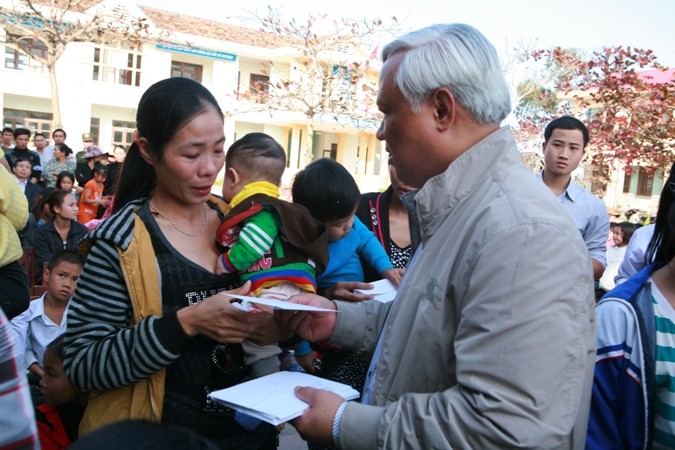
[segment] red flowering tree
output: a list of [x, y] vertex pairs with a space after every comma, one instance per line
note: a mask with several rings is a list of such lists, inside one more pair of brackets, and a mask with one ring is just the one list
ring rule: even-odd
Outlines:
[[637, 165], [652, 170], [670, 166], [675, 159], [675, 71], [662, 67], [652, 51], [620, 46], [604, 48], [587, 56], [571, 50], [557, 48], [531, 52], [529, 56], [532, 60], [541, 62], [550, 75], [549, 80], [518, 104], [516, 114], [524, 129], [534, 126], [541, 128], [551, 118], [561, 114], [560, 106], [567, 104], [588, 126], [591, 136], [591, 142], [587, 158], [593, 164], [601, 168], [631, 170], [631, 166]]

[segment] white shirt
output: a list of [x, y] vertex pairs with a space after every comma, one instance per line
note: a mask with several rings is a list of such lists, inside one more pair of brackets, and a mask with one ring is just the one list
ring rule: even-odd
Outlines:
[[22, 192], [25, 193], [25, 189], [28, 181], [27, 180], [22, 182], [22, 181], [17, 178], [16, 179], [18, 184]]
[[14, 330], [18, 354], [24, 354], [24, 362], [26, 370], [36, 361], [42, 368], [43, 362], [43, 356], [46, 346], [50, 343], [57, 337], [66, 331], [66, 320], [69, 303], [66, 306], [60, 324], [56, 324], [44, 313], [44, 302], [45, 294], [38, 299], [31, 301], [28, 309], [11, 320], [12, 329]]
[[607, 249], [607, 266], [602, 276], [599, 281], [600, 287], [606, 291], [612, 290], [615, 286], [615, 277], [618, 273], [619, 266], [623, 260], [626, 252], [627, 246], [619, 247], [614, 246]]
[[40, 157], [41, 163], [41, 165], [44, 170], [45, 165], [49, 160], [53, 159], [53, 152], [54, 146], [48, 146], [43, 149], [43, 153], [41, 153], [36, 149], [35, 148], [36, 154], [37, 152]]
[[624, 258], [618, 269], [618, 273], [615, 277], [614, 280], [617, 285], [625, 281], [646, 266], [645, 257], [646, 251], [653, 235], [655, 226], [653, 223], [639, 228], [635, 230], [628, 244]]

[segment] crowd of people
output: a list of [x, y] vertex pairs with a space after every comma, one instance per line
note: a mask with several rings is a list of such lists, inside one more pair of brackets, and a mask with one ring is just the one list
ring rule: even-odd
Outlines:
[[[281, 199], [280, 182], [287, 163], [284, 148], [266, 133], [249, 133], [226, 147], [223, 112], [214, 96], [200, 83], [179, 77], [160, 81], [147, 88], [138, 105], [134, 141], [128, 149], [117, 146], [109, 163], [89, 132], [83, 135], [84, 149], [74, 156], [63, 129], [54, 130], [52, 147], [41, 133], [34, 136], [36, 151], [28, 150], [29, 130], [4, 130], [0, 172], [0, 369], [0, 410], [16, 412], [0, 416], [0, 447], [57, 449], [157, 445], [237, 449], [272, 449], [278, 446], [278, 428], [212, 401], [210, 393], [285, 369], [303, 371], [352, 385], [362, 396], [349, 403], [330, 391], [297, 387], [295, 393], [309, 408], [291, 423], [312, 448], [675, 448], [675, 375], [670, 364], [675, 347], [675, 206], [674, 166], [661, 194], [657, 219], [646, 238], [631, 223], [610, 223], [605, 204], [571, 180], [592, 138], [582, 121], [566, 115], [550, 122], [543, 135], [544, 171], [534, 176], [522, 163], [510, 128], [499, 125], [511, 111], [510, 96], [496, 50], [477, 29], [461, 23], [420, 28], [385, 46], [377, 104], [384, 117], [376, 136], [386, 143], [391, 184], [385, 191], [362, 194], [349, 171], [330, 158], [313, 161], [293, 178], [291, 202]], [[236, 293], [323, 308], [321, 312], [242, 307]], [[22, 243], [35, 247], [46, 268], [27, 275], [20, 263]], [[393, 302], [378, 302], [368, 292], [373, 281], [385, 278], [399, 289]], [[44, 294], [29, 303], [28, 275], [46, 286]], [[222, 195], [211, 194], [221, 169], [225, 168]], [[596, 292], [605, 294], [596, 309]]]

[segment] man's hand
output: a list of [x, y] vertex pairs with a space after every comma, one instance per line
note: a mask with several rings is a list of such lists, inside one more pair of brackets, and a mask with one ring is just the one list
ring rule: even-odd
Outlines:
[[[335, 328], [336, 320], [336, 313], [332, 312], [281, 311], [276, 311], [275, 314], [280, 324], [303, 339], [312, 342], [327, 340], [331, 337]], [[331, 301], [322, 297], [312, 294], [300, 294], [290, 298], [288, 302], [299, 304], [309, 305], [328, 309], [337, 310], [336, 305]]]
[[337, 409], [345, 400], [338, 395], [325, 390], [320, 390], [308, 387], [297, 387], [294, 392], [298, 398], [309, 404], [309, 408], [299, 417], [290, 422], [297, 430], [302, 438], [307, 441], [323, 444], [333, 445], [332, 434], [333, 422]]
[[605, 270], [605, 268], [602, 264], [602, 263], [597, 260], [593, 258], [591, 258], [592, 265], [594, 278], [595, 281], [599, 280], [602, 276]]
[[372, 295], [354, 292], [357, 290], [369, 290], [373, 289], [373, 285], [366, 283], [353, 281], [355, 282], [340, 282], [324, 290], [323, 293], [327, 298], [342, 300], [352, 302], [357, 302], [366, 300], [370, 300], [374, 298]]

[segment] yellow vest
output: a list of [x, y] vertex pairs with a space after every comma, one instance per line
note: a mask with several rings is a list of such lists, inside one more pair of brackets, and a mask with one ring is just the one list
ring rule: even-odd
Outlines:
[[[160, 422], [162, 417], [166, 371], [162, 369], [149, 377], [130, 385], [108, 390], [91, 392], [84, 415], [79, 427], [80, 436], [108, 424], [130, 419]], [[123, 251], [118, 248], [122, 269], [133, 307], [133, 316], [130, 328], [151, 316], [162, 316], [161, 296], [158, 270], [150, 235], [142, 220], [136, 215], [134, 221], [134, 234], [127, 250]], [[210, 202], [214, 203], [223, 212], [228, 206], [218, 197], [210, 197]], [[88, 242], [84, 245], [91, 246], [92, 242]], [[86, 252], [89, 248], [80, 248]]]

